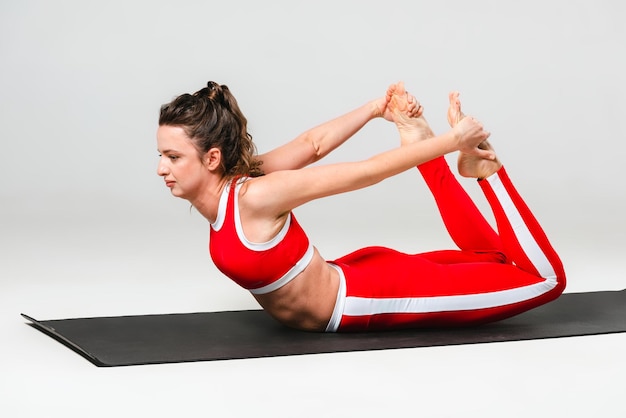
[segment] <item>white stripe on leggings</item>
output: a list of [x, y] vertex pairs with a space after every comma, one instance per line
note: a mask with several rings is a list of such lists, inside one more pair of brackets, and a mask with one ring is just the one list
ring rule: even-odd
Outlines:
[[545, 254], [541, 249], [531, 233], [499, 177], [497, 173], [485, 179], [490, 183], [502, 207], [523, 250], [526, 254], [541, 276], [548, 281], [556, 281], [556, 274], [553, 268]]
[[346, 297], [343, 315], [354, 316], [359, 316], [379, 314], [406, 313], [427, 313], [484, 309], [502, 306], [527, 300], [541, 295], [556, 287], [556, 282], [543, 281], [539, 283], [519, 288], [480, 294], [448, 296], [401, 298], [376, 298]]

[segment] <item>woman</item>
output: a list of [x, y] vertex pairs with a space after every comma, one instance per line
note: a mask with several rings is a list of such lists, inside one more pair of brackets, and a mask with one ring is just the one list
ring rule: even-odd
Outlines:
[[[306, 132], [285, 145], [257, 156], [245, 119], [228, 87], [211, 82], [193, 95], [183, 94], [161, 108], [157, 140], [161, 158], [157, 169], [174, 196], [188, 200], [210, 223], [210, 251], [213, 261], [222, 272], [250, 292], [267, 312], [287, 326], [310, 331], [359, 331], [434, 326], [457, 326], [482, 323], [507, 318], [557, 298], [565, 288], [565, 275], [559, 259], [530, 211], [517, 193], [487, 140], [489, 134], [476, 119], [462, 115], [457, 93], [451, 94], [448, 117], [452, 130], [435, 137], [422, 115], [423, 108], [400, 84], [390, 86], [385, 96]], [[328, 263], [310, 243], [291, 211], [312, 200], [366, 187], [417, 166], [432, 191], [445, 224], [460, 250], [411, 255], [380, 247], [366, 248]], [[400, 133], [401, 146], [363, 161], [308, 167], [338, 147], [371, 120], [379, 116], [395, 123]], [[499, 236], [489, 225], [451, 173], [443, 156], [458, 150], [460, 175], [478, 178], [497, 219]]]

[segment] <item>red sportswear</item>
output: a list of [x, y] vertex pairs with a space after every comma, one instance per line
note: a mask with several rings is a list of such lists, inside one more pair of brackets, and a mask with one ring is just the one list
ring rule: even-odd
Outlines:
[[314, 249], [305, 233], [296, 220], [294, 216], [290, 213], [285, 224], [279, 233], [269, 241], [262, 243], [251, 242], [245, 237], [239, 215], [238, 200], [238, 192], [247, 178], [233, 180], [231, 184], [226, 186], [220, 199], [217, 218], [211, 225], [209, 251], [217, 268], [228, 277], [244, 288], [255, 294], [262, 294], [271, 292], [283, 286], [293, 279], [307, 267], [313, 257]]
[[491, 176], [478, 182], [493, 210], [498, 229], [497, 234], [481, 214], [449, 170], [444, 158], [440, 157], [418, 167], [433, 194], [446, 227], [460, 250], [448, 250], [419, 254], [405, 254], [388, 248], [376, 247], [364, 248], [332, 262], [341, 278], [336, 306], [326, 331], [356, 331], [424, 327], [443, 327], [481, 324], [513, 316], [556, 299], [565, 288], [566, 279], [561, 261], [549, 242], [543, 230], [511, 182], [504, 168]]

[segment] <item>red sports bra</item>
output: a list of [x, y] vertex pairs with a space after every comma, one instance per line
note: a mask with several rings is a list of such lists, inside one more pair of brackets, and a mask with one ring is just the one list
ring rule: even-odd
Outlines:
[[231, 184], [226, 186], [220, 199], [216, 220], [211, 225], [209, 249], [212, 259], [218, 269], [228, 277], [241, 286], [254, 294], [262, 294], [271, 292], [283, 286], [293, 279], [307, 267], [313, 256], [314, 250], [308, 238], [296, 220], [292, 213], [289, 214], [286, 223], [276, 236], [269, 241], [262, 243], [254, 243], [247, 240], [244, 234], [239, 214], [238, 201], [238, 194], [241, 186], [248, 178], [234, 179]]

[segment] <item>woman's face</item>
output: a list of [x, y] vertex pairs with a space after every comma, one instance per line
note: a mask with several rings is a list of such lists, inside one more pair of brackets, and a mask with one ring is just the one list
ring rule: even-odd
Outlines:
[[163, 125], [157, 129], [157, 142], [160, 158], [156, 174], [163, 177], [166, 185], [174, 196], [193, 201], [204, 188], [208, 181], [210, 174], [200, 157], [197, 150], [182, 127]]

